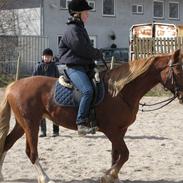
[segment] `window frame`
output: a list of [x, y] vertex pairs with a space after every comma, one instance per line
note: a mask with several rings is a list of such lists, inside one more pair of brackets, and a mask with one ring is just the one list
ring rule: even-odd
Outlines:
[[112, 0], [114, 1], [114, 14], [104, 14], [104, 0], [102, 0], [102, 16], [107, 17], [115, 17], [116, 15], [116, 0]]
[[[168, 18], [171, 20], [179, 20], [180, 18], [180, 3], [176, 1], [172, 1], [168, 2]], [[171, 2], [173, 4], [177, 4], [178, 6], [178, 17], [176, 18], [170, 17], [170, 6]]]
[[[153, 18], [158, 19], [164, 19], [165, 17], [165, 4], [163, 0], [153, 0], [153, 7], [152, 5], [153, 9]], [[163, 13], [162, 17], [156, 17], [154, 14], [154, 4], [155, 2], [159, 2], [162, 3], [163, 7]]]
[[58, 40], [61, 40], [63, 36], [63, 34], [58, 34], [57, 37], [57, 48], [58, 48], [60, 41]]
[[[89, 35], [90, 40], [93, 40], [94, 44], [95, 45], [93, 45], [95, 49], [97, 45], [96, 44], [97, 40], [97, 36], [95, 35]], [[64, 34], [58, 34], [57, 37], [57, 45], [58, 47], [61, 39], [62, 39], [63, 35]]]
[[89, 11], [96, 11], [96, 4], [94, 0], [88, 0], [88, 3], [90, 5], [89, 3], [93, 3], [95, 5], [92, 7], [95, 7], [91, 10]]
[[[65, 0], [65, 5], [67, 6], [63, 7], [61, 5], [61, 1], [63, 0], [60, 0], [60, 9], [64, 10], [68, 10], [68, 3], [72, 0]], [[90, 11], [96, 11], [96, 7], [95, 9], [96, 5], [95, 7], [96, 4], [94, 0], [88, 0], [88, 3], [93, 3], [94, 4], [94, 8]]]
[[[132, 14], [140, 15], [144, 14], [144, 6], [139, 4], [132, 4], [131, 8], [132, 6]], [[135, 12], [133, 12], [133, 6], [136, 6], [136, 10], [138, 11]], [[138, 7], [142, 7], [142, 12], [139, 12], [138, 9]]]

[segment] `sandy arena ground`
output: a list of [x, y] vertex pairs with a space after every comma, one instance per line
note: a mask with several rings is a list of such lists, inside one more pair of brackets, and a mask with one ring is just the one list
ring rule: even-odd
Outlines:
[[[136, 121], [129, 129], [126, 135], [125, 140], [130, 152], [130, 157], [127, 163], [123, 166], [118, 177], [126, 183], [183, 183], [183, 108], [176, 99], [173, 103], [158, 111], [145, 113], [139, 112]], [[52, 124], [48, 122], [48, 137], [39, 139], [39, 151], [40, 161], [48, 175], [54, 180], [59, 183], [97, 183], [103, 172], [109, 168], [111, 163], [111, 144], [102, 133], [98, 133], [95, 135], [90, 135], [85, 138], [79, 137], [75, 131], [68, 130], [60, 127], [60, 136], [55, 138], [52, 137]], [[2, 172], [5, 179], [4, 183], [37, 183], [36, 174], [30, 162], [25, 154], [25, 137], [23, 137], [11, 148], [6, 157]], [[165, 99], [164, 98], [152, 97], [145, 97], [143, 101], [150, 102], [154, 102]], [[12, 116], [11, 123], [11, 127], [14, 125], [14, 120]], [[0, 97], [2, 97], [3, 91], [1, 88]]]

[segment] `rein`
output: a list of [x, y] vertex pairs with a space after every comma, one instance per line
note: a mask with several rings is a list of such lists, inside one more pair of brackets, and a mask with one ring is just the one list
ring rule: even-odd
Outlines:
[[103, 57], [101, 60], [106, 68], [106, 70], [110, 70], [109, 69], [105, 60], [104, 59]]
[[[174, 96], [168, 99], [152, 104], [140, 103], [138, 104], [143, 107], [141, 108], [143, 109], [139, 109], [139, 111], [144, 112], [149, 112], [161, 109], [162, 108], [169, 104], [178, 97], [176, 96], [178, 95], [174, 95]], [[145, 106], [149, 106], [149, 107], [161, 104], [164, 103], [166, 103], [161, 106], [153, 109], [149, 109], [145, 110], [142, 108]]]
[[[176, 81], [175, 74], [173, 68], [176, 66], [181, 65], [183, 65], [179, 63], [175, 64], [172, 64], [172, 62], [170, 59], [170, 64], [168, 64], [169, 69], [169, 73], [167, 78], [166, 79], [164, 86], [164, 89], [167, 82], [169, 78], [170, 79], [172, 84], [174, 88], [174, 94], [175, 92], [174, 96], [168, 99], [152, 104], [140, 103], [138, 104], [143, 107], [142, 108], [142, 109], [139, 109], [139, 111], [144, 112], [149, 112], [161, 109], [162, 108], [169, 104], [178, 97], [178, 90], [181, 88], [177, 86]], [[160, 105], [158, 104], [163, 104], [163, 105], [159, 107], [153, 109], [149, 109], [145, 110], [143, 108], [145, 105], [145, 107], [149, 106], [149, 107], [157, 105]], [[164, 104], [162, 103], [166, 103]]]

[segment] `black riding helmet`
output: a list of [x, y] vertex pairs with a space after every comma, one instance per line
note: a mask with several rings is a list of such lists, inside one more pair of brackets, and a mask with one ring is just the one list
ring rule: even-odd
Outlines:
[[45, 48], [47, 49], [44, 49], [42, 54], [43, 56], [46, 55], [53, 56], [53, 51], [49, 48]]
[[68, 8], [69, 13], [72, 17], [76, 12], [79, 12], [87, 10], [91, 10], [93, 8], [89, 6], [86, 0], [73, 0], [69, 3]]

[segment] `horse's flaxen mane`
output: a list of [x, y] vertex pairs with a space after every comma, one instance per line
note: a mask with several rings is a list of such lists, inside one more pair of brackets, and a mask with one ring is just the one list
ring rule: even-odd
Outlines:
[[123, 89], [125, 85], [129, 83], [142, 74], [146, 71], [147, 71], [149, 67], [152, 63], [155, 57], [154, 58], [153, 56], [146, 59], [140, 60], [132, 61], [128, 63], [123, 64], [120, 66], [110, 71], [109, 75], [110, 75], [108, 82], [108, 90], [111, 95], [112, 93], [112, 96], [117, 96], [122, 89]]

